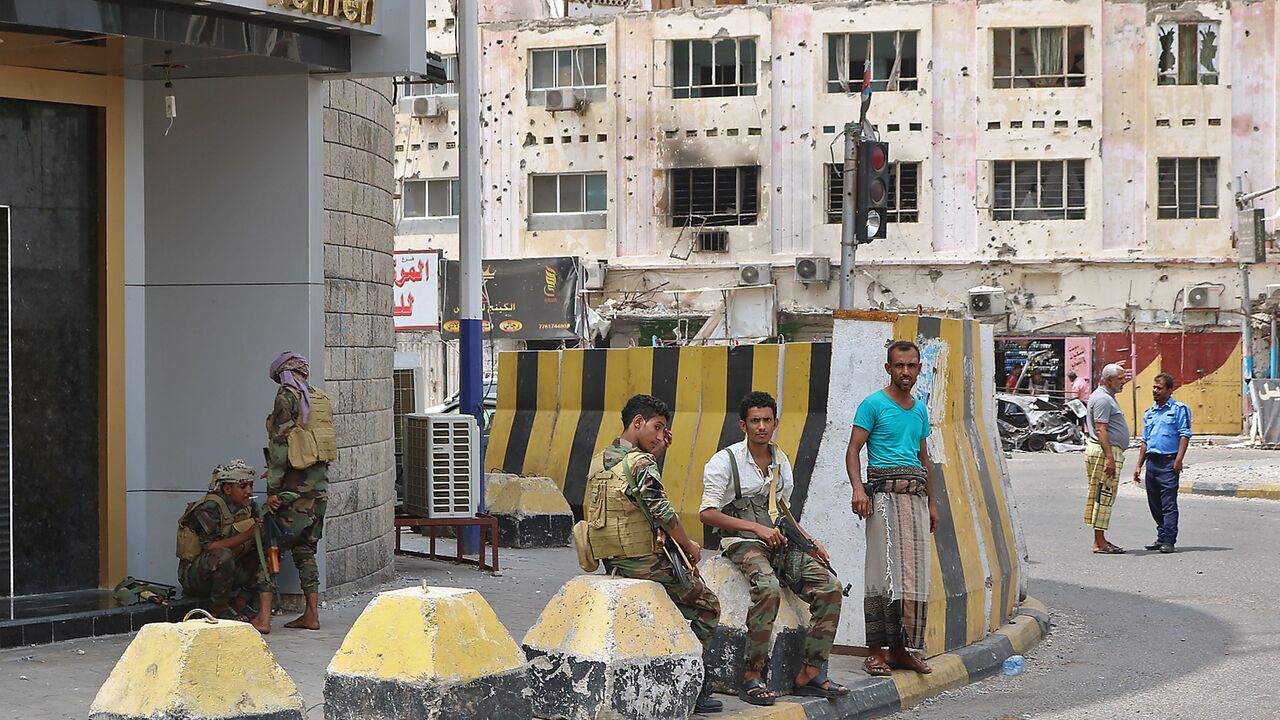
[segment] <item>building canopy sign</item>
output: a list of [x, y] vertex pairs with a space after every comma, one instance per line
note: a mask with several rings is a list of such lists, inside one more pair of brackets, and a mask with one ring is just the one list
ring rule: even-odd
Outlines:
[[[574, 256], [524, 259], [488, 260], [483, 261], [483, 288], [485, 313], [482, 324], [484, 332], [492, 333], [492, 337], [525, 340], [574, 340], [579, 338], [581, 274], [580, 260]], [[446, 300], [443, 315], [442, 332], [446, 338], [453, 339], [458, 336], [460, 327], [459, 289], [460, 265], [457, 261], [446, 261], [445, 274]]]
[[395, 252], [393, 283], [393, 314], [395, 331], [421, 330], [438, 330], [440, 323], [440, 255], [438, 251], [409, 252]]
[[322, 16], [326, 19], [338, 20], [361, 25], [375, 25], [375, 0], [266, 0], [269, 7], [279, 7], [289, 11], [295, 11], [306, 14]]

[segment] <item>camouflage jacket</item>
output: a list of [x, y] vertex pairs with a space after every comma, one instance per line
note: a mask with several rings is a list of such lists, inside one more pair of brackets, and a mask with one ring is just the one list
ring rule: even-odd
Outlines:
[[297, 396], [282, 385], [277, 390], [272, 411], [267, 421], [267, 429], [270, 443], [287, 446], [289, 433], [294, 427], [301, 412]]
[[[206, 500], [191, 510], [186, 519], [187, 526], [198, 535], [201, 548], [206, 550], [210, 544], [231, 537], [222, 533], [222, 523], [221, 510], [216, 502], [212, 500]], [[246, 506], [236, 504], [225, 495], [219, 493], [233, 516], [243, 511]], [[253, 518], [260, 518], [261, 514], [255, 502], [250, 501], [248, 507]]]
[[603, 452], [603, 465], [606, 470], [613, 468], [629, 453], [639, 453], [632, 461], [632, 469], [634, 478], [641, 497], [655, 521], [665, 529], [670, 529], [677, 521], [677, 515], [666, 494], [661, 480], [661, 476], [654, 457], [641, 451], [629, 442], [619, 437], [614, 440]]

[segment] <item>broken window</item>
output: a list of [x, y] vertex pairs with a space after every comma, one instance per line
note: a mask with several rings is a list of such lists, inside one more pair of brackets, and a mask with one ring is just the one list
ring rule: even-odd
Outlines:
[[992, 220], [1072, 220], [1085, 218], [1085, 160], [1018, 160], [1018, 161], [993, 161]]
[[866, 33], [828, 34], [827, 88], [830, 93], [845, 92], [856, 93], [861, 92], [868, 56], [871, 62], [871, 87], [873, 91], [909, 91], [918, 89], [917, 62], [917, 30]]
[[1219, 214], [1218, 193], [1218, 158], [1159, 158], [1158, 163], [1158, 219], [1176, 219], [1217, 218]]
[[1158, 85], [1217, 85], [1219, 80], [1218, 51], [1219, 28], [1217, 23], [1164, 24], [1159, 26]]
[[993, 88], [1033, 88], [1084, 87], [1086, 82], [1085, 65], [1085, 26], [1069, 27], [1042, 27], [998, 28], [993, 30], [992, 58]]
[[700, 227], [707, 226], [756, 225], [759, 203], [758, 166], [712, 168], [679, 168], [668, 170], [672, 226]]
[[407, 179], [403, 181], [402, 204], [404, 218], [442, 218], [457, 217], [460, 204], [460, 184], [457, 178], [451, 179]]
[[447, 83], [428, 83], [419, 76], [415, 77], [411, 76], [398, 82], [402, 96], [407, 97], [413, 97], [431, 95], [443, 95], [456, 94], [456, 82], [458, 74], [458, 59], [456, 55], [444, 57], [446, 71]]
[[[891, 162], [888, 167], [889, 181], [887, 204], [886, 223], [914, 223], [919, 221], [919, 209], [918, 205], [920, 162]], [[842, 222], [843, 197], [843, 165], [827, 163], [827, 223], [838, 224]]]
[[607, 212], [606, 173], [578, 174], [531, 175], [531, 210], [533, 214], [551, 214]]
[[530, 51], [530, 90], [540, 90], [567, 88], [585, 88], [605, 86], [607, 77], [606, 49], [602, 46], [563, 48]]
[[756, 66], [756, 38], [724, 38], [711, 40], [676, 40], [671, 42], [672, 88], [674, 98], [690, 98], [754, 96], [757, 89]]

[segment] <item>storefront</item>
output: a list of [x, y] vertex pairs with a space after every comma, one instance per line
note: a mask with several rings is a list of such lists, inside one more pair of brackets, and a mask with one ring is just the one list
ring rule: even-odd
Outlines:
[[0, 3], [0, 232], [5, 290], [0, 332], [6, 343], [0, 388], [6, 392], [0, 473], [0, 595], [10, 607], [0, 612], [0, 626], [49, 593], [93, 592], [128, 575], [173, 582], [173, 522], [216, 464], [237, 457], [261, 463], [262, 424], [273, 390], [264, 368], [284, 348], [307, 353], [317, 382], [326, 379], [326, 225], [339, 200], [326, 196], [329, 154], [361, 143], [328, 127], [331, 80], [428, 72], [422, 23], [420, 4], [362, 0], [239, 0], [224, 2], [144, 2], [88, 0], [12, 0]]

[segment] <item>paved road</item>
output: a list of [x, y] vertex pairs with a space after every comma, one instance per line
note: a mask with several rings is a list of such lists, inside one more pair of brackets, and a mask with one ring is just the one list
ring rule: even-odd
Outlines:
[[[1096, 556], [1089, 553], [1090, 533], [1082, 523], [1084, 484], [1082, 455], [1018, 454], [1009, 463], [1030, 554], [1031, 592], [1051, 607], [1056, 625], [1050, 638], [1029, 656], [1024, 675], [996, 678], [948, 693], [895, 717], [905, 720], [1077, 720], [1137, 718], [1204, 718], [1271, 719], [1280, 717], [1280, 685], [1276, 680], [1280, 652], [1280, 502], [1182, 495], [1180, 500], [1181, 522], [1178, 554], [1162, 555], [1140, 549], [1155, 538], [1143, 491], [1127, 483], [1117, 501], [1109, 539], [1131, 551], [1125, 556]], [[1280, 465], [1280, 453], [1194, 448], [1188, 462], [1221, 462], [1247, 475], [1255, 466]], [[1131, 451], [1128, 467], [1137, 459]]]

